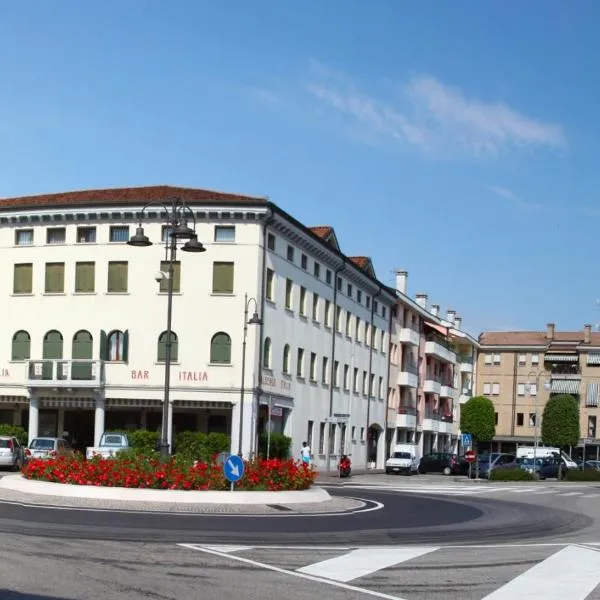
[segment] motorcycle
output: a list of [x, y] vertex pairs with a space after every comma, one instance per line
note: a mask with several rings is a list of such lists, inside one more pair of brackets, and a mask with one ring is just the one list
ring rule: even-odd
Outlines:
[[338, 464], [338, 471], [340, 477], [351, 477], [351, 461], [349, 457], [343, 454]]

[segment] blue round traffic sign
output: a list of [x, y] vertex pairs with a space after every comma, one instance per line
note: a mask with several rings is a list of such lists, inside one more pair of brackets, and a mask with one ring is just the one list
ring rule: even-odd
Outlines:
[[231, 455], [225, 460], [223, 464], [224, 476], [228, 481], [233, 483], [239, 481], [243, 477], [244, 471], [244, 464], [243, 459], [236, 455]]

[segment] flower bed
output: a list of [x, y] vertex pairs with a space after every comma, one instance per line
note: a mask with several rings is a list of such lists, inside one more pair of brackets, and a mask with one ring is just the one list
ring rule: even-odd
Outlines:
[[[30, 460], [21, 472], [27, 479], [66, 484], [115, 487], [175, 490], [228, 490], [231, 484], [224, 477], [222, 465], [202, 463], [194, 464], [173, 458], [166, 462], [162, 462], [158, 459], [137, 456], [121, 458], [103, 459], [99, 457], [89, 460], [77, 455], [60, 456], [55, 460]], [[283, 491], [308, 489], [313, 483], [316, 477], [316, 470], [296, 461], [275, 459], [267, 460], [258, 459], [246, 462], [244, 475], [240, 481], [235, 484], [236, 489], [248, 491]]]

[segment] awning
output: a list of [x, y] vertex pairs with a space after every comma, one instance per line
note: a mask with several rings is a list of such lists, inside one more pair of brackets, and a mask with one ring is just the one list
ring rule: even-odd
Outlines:
[[590, 365], [600, 365], [600, 352], [594, 352], [592, 353], [588, 353], [587, 358], [587, 364]]
[[0, 403], [21, 404], [28, 404], [30, 398], [23, 396], [15, 396], [8, 395], [4, 396], [0, 396]]
[[595, 407], [599, 406], [600, 390], [600, 383], [589, 383], [587, 389], [586, 406], [591, 407]]
[[441, 335], [446, 336], [448, 335], [448, 328], [442, 326], [435, 323], [429, 321], [425, 321], [424, 324], [430, 327], [440, 333]]
[[553, 379], [551, 383], [551, 393], [569, 394], [573, 395], [575, 394], [579, 394], [580, 380], [570, 380], [566, 379], [562, 380], [555, 380]]
[[40, 404], [42, 408], [55, 408], [78, 409], [95, 409], [95, 399], [91, 398], [76, 398], [54, 397], [42, 397], [40, 400]]
[[578, 362], [578, 354], [574, 353], [572, 354], [546, 353], [544, 359], [545, 361], [550, 362]]

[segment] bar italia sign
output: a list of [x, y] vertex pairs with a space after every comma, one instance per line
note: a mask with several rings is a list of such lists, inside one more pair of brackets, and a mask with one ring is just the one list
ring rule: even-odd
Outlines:
[[[175, 372], [175, 377], [178, 381], [185, 382], [191, 382], [200, 383], [208, 381], [208, 373], [205, 371], [194, 371], [180, 370]], [[151, 378], [150, 370], [141, 369], [131, 370], [131, 380], [150, 380]]]

